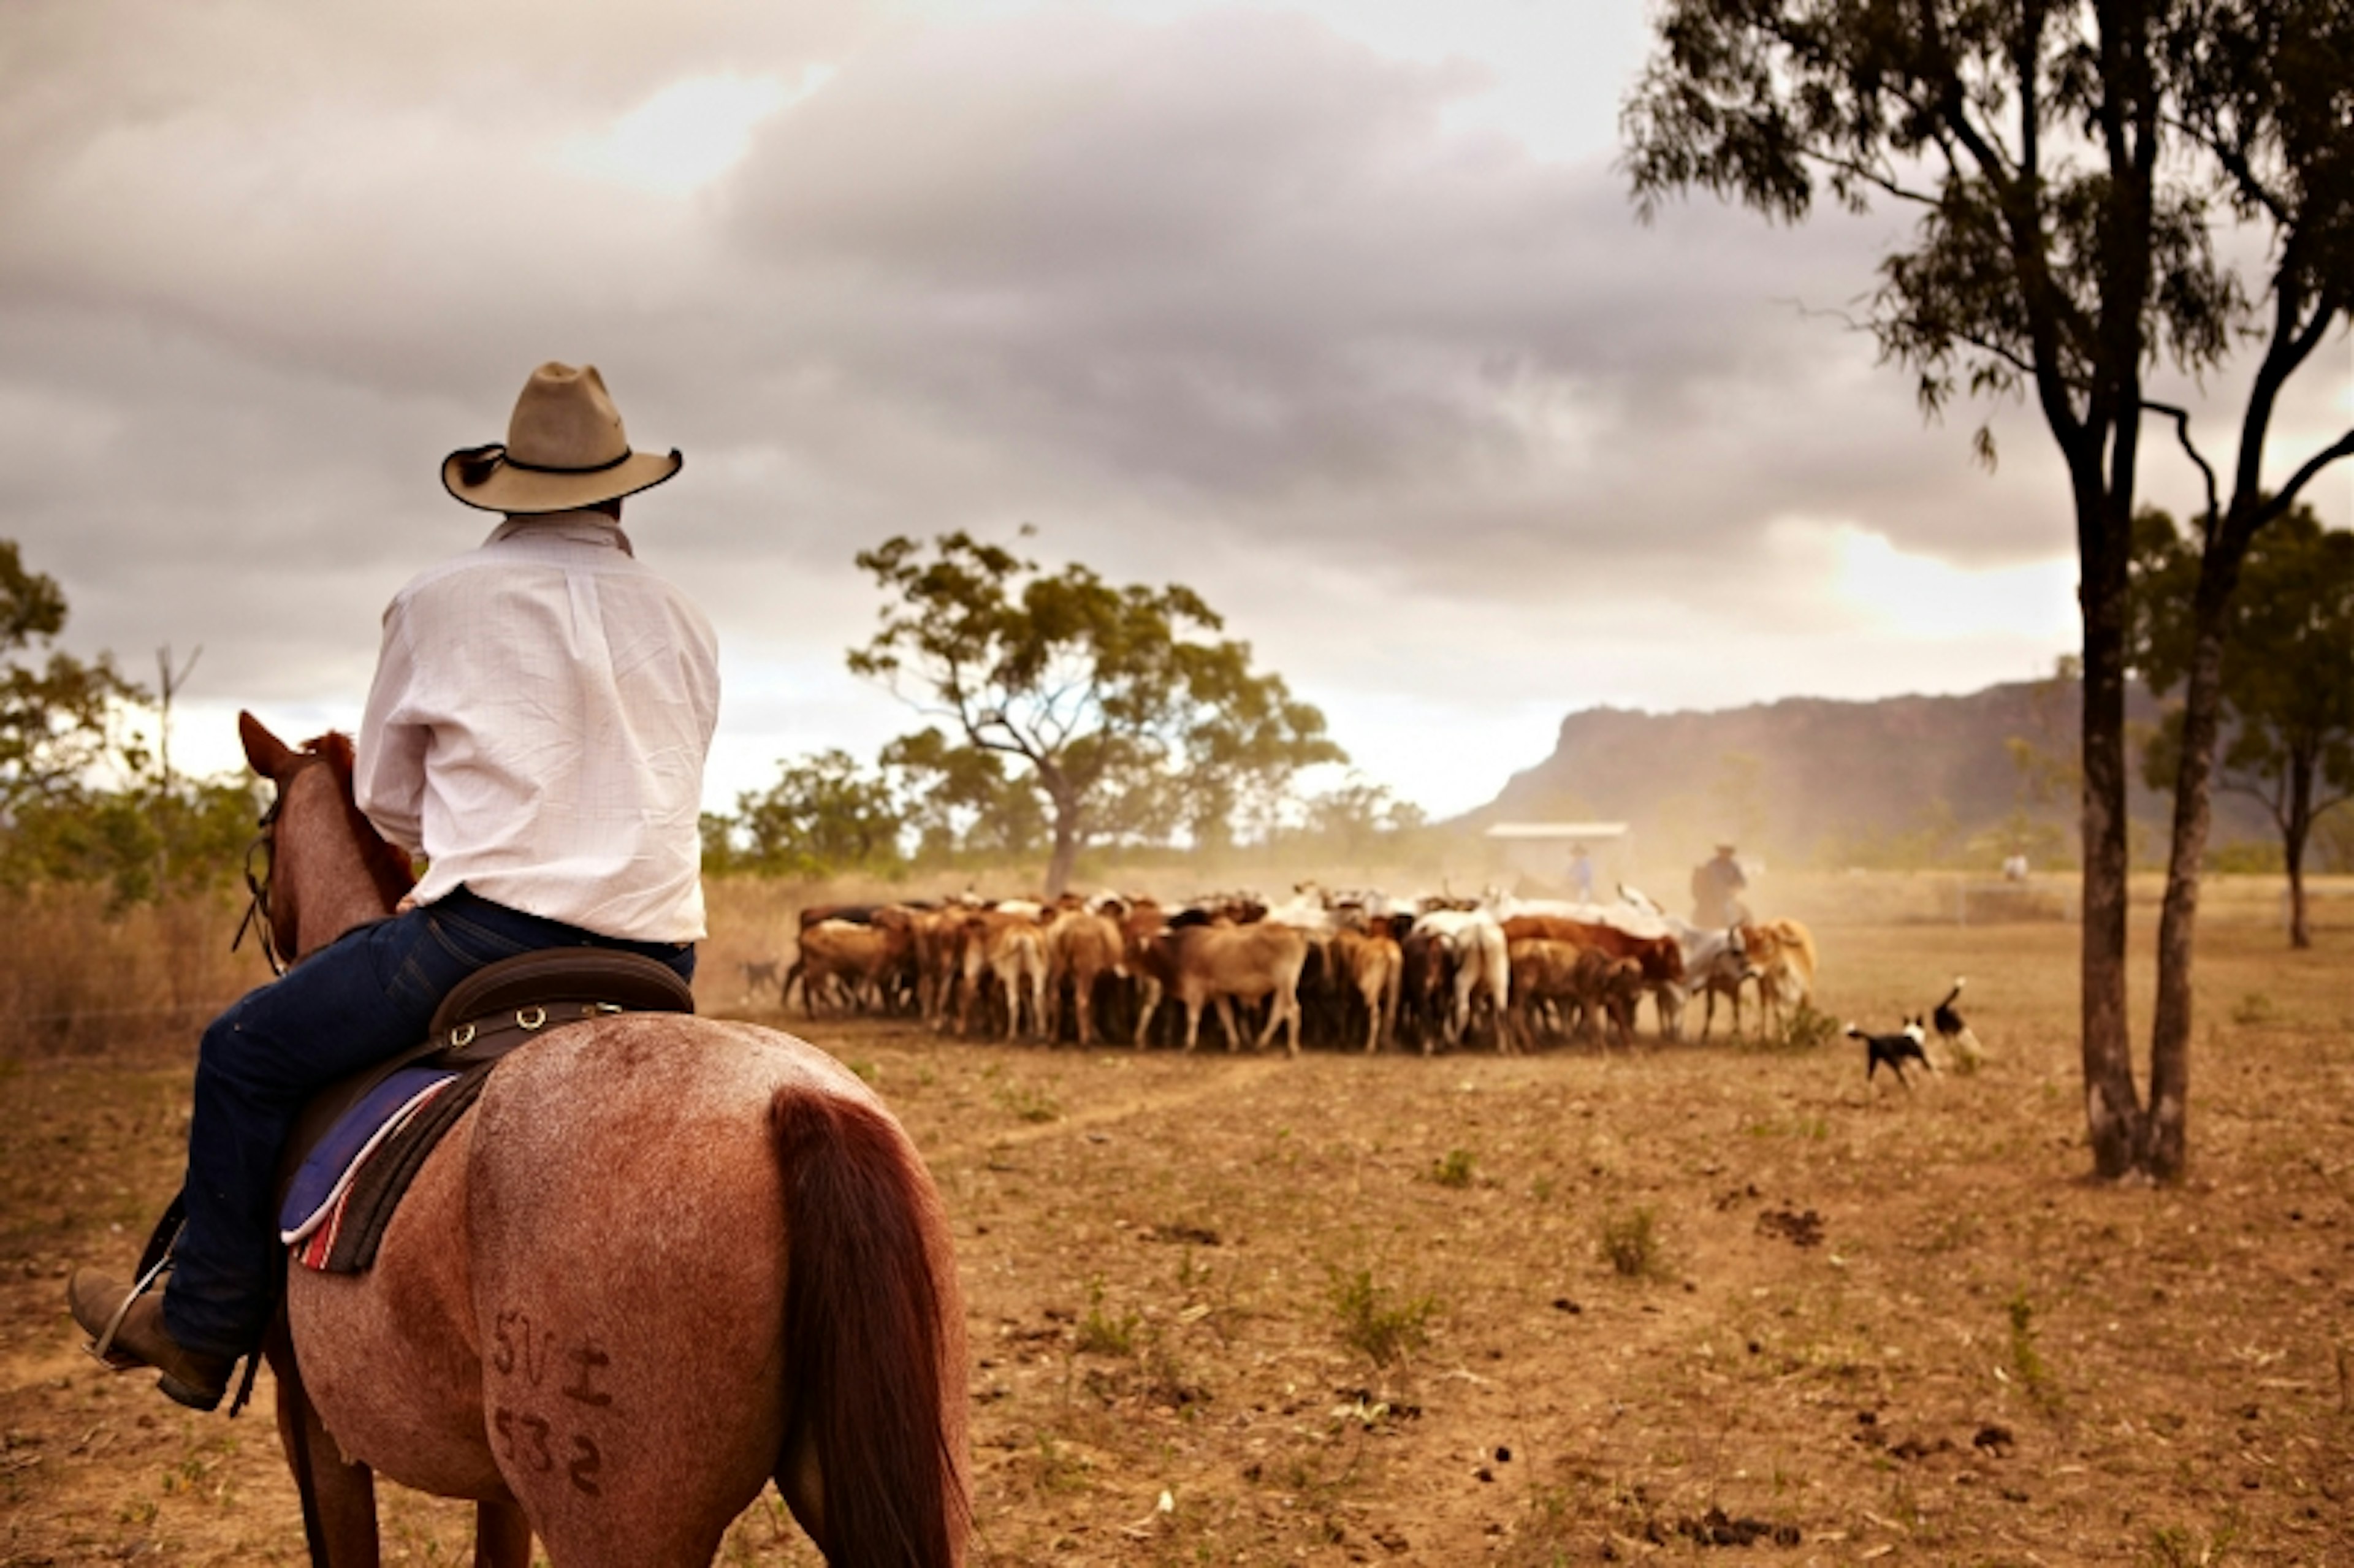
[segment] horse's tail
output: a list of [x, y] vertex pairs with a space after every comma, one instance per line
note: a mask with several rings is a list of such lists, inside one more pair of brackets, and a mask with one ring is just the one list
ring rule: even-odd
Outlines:
[[802, 1518], [832, 1568], [950, 1568], [960, 1562], [970, 1511], [943, 1396], [963, 1369], [947, 1364], [963, 1326], [948, 1319], [954, 1288], [937, 1273], [948, 1260], [931, 1245], [945, 1224], [900, 1130], [877, 1108], [809, 1086], [788, 1085], [773, 1096], [769, 1119], [784, 1175], [788, 1231], [784, 1377], [790, 1403], [788, 1434], [777, 1479], [789, 1499], [797, 1497], [790, 1456], [813, 1451], [819, 1469], [818, 1518]]

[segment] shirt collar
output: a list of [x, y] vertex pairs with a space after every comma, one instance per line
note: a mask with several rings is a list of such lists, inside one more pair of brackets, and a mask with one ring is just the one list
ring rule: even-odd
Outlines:
[[557, 538], [580, 544], [619, 548], [625, 555], [635, 556], [631, 542], [618, 522], [597, 511], [575, 510], [556, 513], [506, 516], [492, 532], [484, 545], [494, 545], [514, 537]]

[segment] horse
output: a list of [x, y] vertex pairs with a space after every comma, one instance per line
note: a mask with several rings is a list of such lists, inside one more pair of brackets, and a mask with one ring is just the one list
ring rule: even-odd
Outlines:
[[[959, 1568], [970, 1526], [963, 1311], [944, 1207], [907, 1134], [865, 1085], [811, 1044], [765, 1028], [649, 1012], [576, 1022], [514, 1049], [421, 1169], [366, 1272], [345, 1276], [289, 1267], [282, 1315], [266, 1350], [278, 1383], [280, 1432], [300, 1490], [313, 1563], [336, 1568], [378, 1562], [373, 1476], [477, 1504], [476, 1568], [526, 1568], [535, 1534], [556, 1568], [710, 1563], [729, 1524], [772, 1478], [792, 1513], [834, 1568]], [[391, 910], [406, 882], [384, 869], [397, 856], [353, 804], [347, 740], [329, 736], [294, 749], [241, 714], [246, 758], [274, 788], [256, 906], [277, 950], [299, 957]]]

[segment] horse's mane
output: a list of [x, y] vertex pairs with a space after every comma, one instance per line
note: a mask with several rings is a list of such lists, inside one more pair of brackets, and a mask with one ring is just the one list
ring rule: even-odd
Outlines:
[[389, 908], [414, 887], [417, 880], [408, 853], [387, 841], [356, 804], [355, 785], [355, 752], [352, 737], [339, 731], [331, 731], [302, 744], [302, 752], [325, 761], [335, 775], [339, 794], [368, 871]]

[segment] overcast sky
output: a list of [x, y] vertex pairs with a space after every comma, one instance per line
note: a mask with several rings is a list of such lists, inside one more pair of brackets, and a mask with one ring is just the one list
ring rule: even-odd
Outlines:
[[[2038, 673], [2073, 641], [2072, 524], [2050, 442], [2025, 409], [2000, 411], [1998, 473], [1972, 465], [1969, 408], [1925, 427], [1906, 378], [1830, 316], [1867, 290], [1901, 213], [1778, 228], [1702, 200], [1638, 226], [1614, 164], [1617, 110], [1648, 48], [1639, 0], [1097, 4], [538, 5], [11, 0], [0, 56], [0, 531], [69, 591], [76, 651], [111, 648], [135, 675], [202, 645], [175, 744], [190, 763], [229, 767], [239, 705], [296, 735], [356, 721], [386, 599], [408, 575], [488, 531], [438, 487], [445, 450], [502, 437], [515, 391], [541, 359], [599, 365], [642, 449], [684, 448], [684, 474], [628, 507], [640, 554], [690, 588], [719, 627], [726, 686], [708, 803], [724, 809], [789, 755], [836, 744], [867, 755], [911, 715], [842, 668], [880, 602], [851, 556], [888, 535], [965, 528], [1126, 580], [1192, 585], [1309, 701], [1368, 775], [1441, 814], [1484, 802], [1582, 705], [1722, 707], [1785, 695], [1956, 692]], [[2354, 353], [2341, 337], [2298, 385], [2274, 446], [2282, 472], [2354, 418]], [[2172, 390], [2204, 408], [2210, 453], [2230, 453], [2232, 379]], [[2145, 490], [2180, 509], [2193, 495], [2169, 440], [2150, 442]], [[2329, 523], [2349, 525], [2354, 482], [2344, 464], [2314, 494]]]

